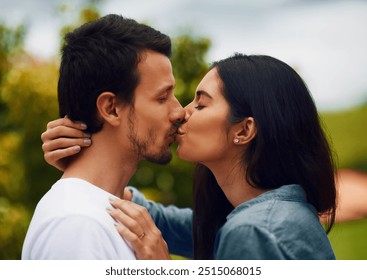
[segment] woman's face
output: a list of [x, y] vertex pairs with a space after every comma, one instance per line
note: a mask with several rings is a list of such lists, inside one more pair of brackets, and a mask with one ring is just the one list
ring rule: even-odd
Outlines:
[[177, 153], [180, 158], [191, 162], [195, 162], [205, 164], [218, 160], [223, 160], [230, 144], [232, 143], [233, 139], [229, 139], [228, 135], [230, 126], [228, 120], [230, 108], [222, 93], [222, 82], [215, 68], [207, 73], [198, 86], [196, 92], [194, 100], [190, 104], [185, 107], [185, 121], [179, 129], [179, 134], [176, 139], [178, 143]]

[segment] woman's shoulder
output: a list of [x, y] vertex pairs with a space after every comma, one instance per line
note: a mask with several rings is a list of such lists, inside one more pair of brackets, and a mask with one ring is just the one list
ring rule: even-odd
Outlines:
[[269, 256], [269, 258], [304, 259], [331, 259], [335, 258], [326, 234], [317, 216], [310, 205], [297, 201], [293, 201], [273, 199], [264, 201], [238, 211], [230, 217], [220, 230], [218, 237], [218, 242], [228, 241], [239, 244], [245, 241], [250, 245], [254, 243], [268, 244], [267, 248], [272, 250], [273, 253], [277, 252], [276, 256]]
[[260, 227], [266, 231], [273, 232], [287, 228], [294, 228], [295, 230], [299, 229], [301, 232], [304, 228], [316, 226], [323, 230], [318, 217], [317, 213], [312, 206], [306, 202], [276, 198], [266, 199], [250, 205], [243, 204], [238, 207], [227, 217], [227, 221], [222, 228], [227, 229], [236, 228], [240, 226], [245, 228], [248, 227]]

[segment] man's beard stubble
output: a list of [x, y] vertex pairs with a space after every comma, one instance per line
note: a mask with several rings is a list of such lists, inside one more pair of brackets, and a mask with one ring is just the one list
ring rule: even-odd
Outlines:
[[154, 145], [156, 142], [157, 137], [156, 132], [152, 129], [148, 129], [147, 138], [143, 139], [138, 139], [137, 133], [135, 129], [135, 116], [132, 108], [128, 116], [129, 124], [129, 129], [128, 138], [132, 146], [134, 151], [136, 152], [139, 159], [144, 159], [150, 162], [160, 164], [167, 164], [171, 161], [172, 157], [172, 153], [168, 147], [162, 147], [160, 152], [156, 154], [149, 153], [148, 147]]

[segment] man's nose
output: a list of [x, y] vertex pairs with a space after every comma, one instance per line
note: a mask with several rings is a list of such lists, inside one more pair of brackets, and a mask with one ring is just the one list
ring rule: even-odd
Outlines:
[[181, 106], [176, 108], [171, 112], [169, 117], [171, 122], [176, 125], [180, 125], [183, 121], [185, 117], [185, 112]]
[[173, 107], [169, 115], [170, 122], [177, 125], [180, 125], [184, 119], [185, 115], [185, 112], [182, 106], [179, 101], [175, 98], [174, 106]]

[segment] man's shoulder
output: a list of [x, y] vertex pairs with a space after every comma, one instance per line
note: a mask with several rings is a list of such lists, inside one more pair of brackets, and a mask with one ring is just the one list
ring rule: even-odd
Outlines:
[[117, 259], [122, 258], [123, 254], [131, 255], [126, 244], [114, 228], [88, 216], [82, 215], [68, 215], [61, 217], [57, 217], [32, 228], [27, 234], [26, 242], [23, 249], [24, 253], [24, 258], [37, 259]]
[[63, 180], [55, 183], [40, 201], [37, 206], [27, 233], [24, 248], [24, 258], [39, 259], [128, 259], [135, 257], [125, 242], [119, 235], [114, 225], [114, 221], [107, 212], [106, 208], [110, 206], [108, 199], [110, 195], [106, 192], [92, 185], [76, 180]]
[[113, 220], [107, 212], [106, 208], [109, 206], [108, 199], [108, 195], [103, 193], [99, 194], [82, 185], [66, 183], [58, 181], [52, 187], [42, 198], [37, 205], [32, 218], [30, 226], [28, 231], [35, 232], [46, 229], [50, 230], [59, 224], [63, 224], [64, 226], [61, 230], [67, 230], [71, 227], [79, 227], [82, 225], [88, 224], [89, 227], [96, 226], [107, 228], [111, 231], [115, 230], [113, 226]]
[[42, 198], [37, 205], [35, 212], [36, 215], [59, 216], [79, 214], [92, 217], [99, 217], [99, 214], [105, 214], [106, 209], [109, 205], [108, 199], [110, 194], [96, 187], [82, 181], [70, 180], [58, 180]]

